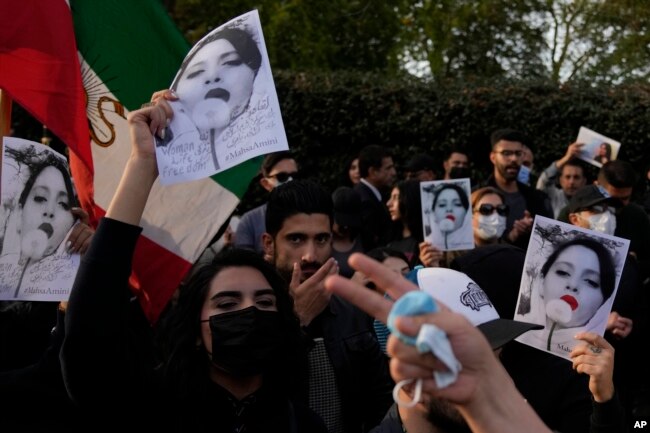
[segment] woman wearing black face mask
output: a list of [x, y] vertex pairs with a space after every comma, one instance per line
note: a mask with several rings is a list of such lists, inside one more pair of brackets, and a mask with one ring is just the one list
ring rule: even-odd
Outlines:
[[102, 420], [102, 427], [124, 427], [124, 419], [145, 431], [242, 432], [326, 432], [322, 420], [298, 401], [298, 387], [306, 367], [306, 354], [300, 329], [287, 288], [273, 267], [252, 251], [230, 250], [218, 255], [210, 264], [200, 267], [179, 291], [178, 301], [168, 309], [156, 328], [156, 351], [152, 331], [138, 306], [131, 302], [128, 281], [131, 270], [131, 257], [141, 230], [139, 224], [147, 197], [157, 175], [152, 133], [164, 128], [172, 112], [167, 102], [158, 101], [157, 105], [132, 112], [129, 117], [133, 148], [118, 190], [98, 229], [77, 276], [70, 299], [66, 319], [66, 337], [61, 350], [61, 365], [68, 393], [81, 410]]

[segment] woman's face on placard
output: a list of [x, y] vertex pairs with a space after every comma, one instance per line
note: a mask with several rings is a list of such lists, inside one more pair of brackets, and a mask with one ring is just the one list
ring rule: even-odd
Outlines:
[[253, 90], [253, 86], [256, 74], [244, 61], [239, 53], [227, 39], [216, 39], [203, 46], [193, 57], [177, 84], [176, 92], [183, 103], [191, 114], [193, 120], [199, 129], [225, 128], [231, 120], [243, 113], [247, 107]]
[[563, 250], [557, 257], [555, 261], [550, 267], [543, 281], [543, 293], [544, 303], [559, 299], [567, 303], [572, 309], [571, 320], [563, 325], [566, 327], [573, 327], [582, 326], [590, 320], [605, 300], [601, 288], [600, 265], [598, 257], [594, 251], [587, 247], [580, 245], [572, 245]]
[[28, 233], [39, 228], [49, 235], [44, 255], [51, 255], [64, 239], [74, 222], [74, 217], [70, 211], [71, 205], [71, 198], [68, 194], [62, 173], [56, 168], [51, 165], [43, 169], [37, 177], [26, 199], [22, 210], [21, 235], [24, 236]]
[[599, 155], [604, 157], [607, 156], [608, 151], [608, 147], [606, 143], [601, 143], [600, 147], [599, 148]]
[[439, 192], [433, 209], [435, 221], [443, 232], [449, 232], [457, 230], [463, 224], [467, 211], [462, 202], [457, 191], [447, 187]]

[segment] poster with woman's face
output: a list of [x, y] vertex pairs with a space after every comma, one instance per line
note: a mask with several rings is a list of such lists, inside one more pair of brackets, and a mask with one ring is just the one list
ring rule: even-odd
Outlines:
[[576, 142], [579, 143], [584, 143], [580, 153], [577, 157], [595, 166], [599, 167], [608, 162], [616, 159], [621, 145], [619, 142], [589, 129], [585, 127], [581, 127]]
[[257, 9], [232, 20], [208, 33], [188, 53], [171, 85], [179, 99], [171, 103], [174, 113], [173, 119], [165, 131], [164, 138], [156, 137], [156, 151], [161, 184], [165, 185], [205, 178], [230, 168], [256, 156], [289, 149]]
[[518, 341], [567, 359], [572, 349], [581, 342], [573, 338], [578, 332], [587, 331], [603, 335], [616, 293], [629, 247], [629, 240], [608, 235], [537, 215], [534, 222], [532, 233], [526, 256], [514, 319], [544, 325], [544, 330], [530, 331], [517, 338]]
[[472, 215], [469, 197], [471, 193], [470, 179], [461, 179], [438, 181], [428, 181], [420, 183], [424, 239], [440, 250], [447, 251], [473, 249], [474, 245], [473, 231], [471, 221]]
[[0, 245], [0, 300], [67, 301], [79, 264], [79, 254], [69, 254], [66, 249], [66, 241], [75, 222], [71, 209], [75, 204], [76, 198], [66, 158], [42, 144], [11, 137], [4, 137], [0, 205], [1, 236]]

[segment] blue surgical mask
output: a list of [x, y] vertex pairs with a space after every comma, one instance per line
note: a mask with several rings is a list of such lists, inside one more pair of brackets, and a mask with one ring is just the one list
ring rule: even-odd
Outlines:
[[527, 166], [521, 165], [518, 174], [517, 180], [522, 183], [525, 184], [529, 184], [531, 171]]

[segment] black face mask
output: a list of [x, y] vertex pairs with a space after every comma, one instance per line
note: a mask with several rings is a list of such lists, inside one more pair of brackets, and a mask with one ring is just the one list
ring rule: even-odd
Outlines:
[[252, 306], [241, 310], [211, 316], [208, 320], [212, 335], [212, 362], [231, 375], [242, 377], [257, 375], [263, 373], [273, 366], [281, 349], [281, 321], [280, 314], [275, 311], [264, 311]]
[[450, 171], [449, 175], [451, 179], [455, 179], [470, 178], [470, 174], [471, 174], [470, 168], [466, 167], [452, 167]]

